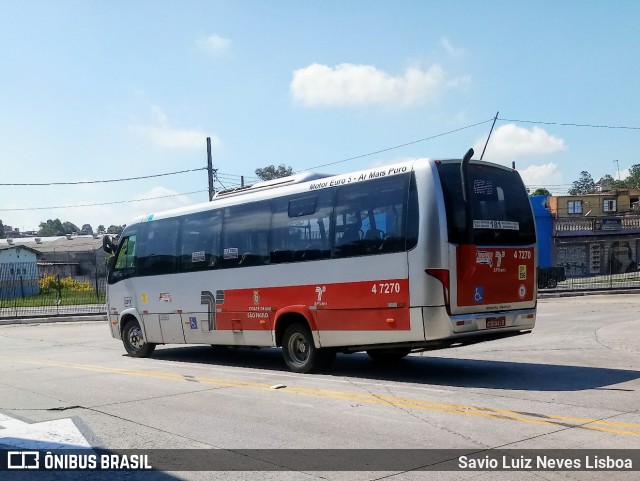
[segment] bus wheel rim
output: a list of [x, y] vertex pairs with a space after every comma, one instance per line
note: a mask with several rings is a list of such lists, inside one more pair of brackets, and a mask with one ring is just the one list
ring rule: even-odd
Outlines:
[[304, 364], [307, 360], [309, 356], [309, 346], [307, 340], [301, 334], [297, 333], [290, 338], [289, 343], [289, 350], [292, 360], [297, 364]]
[[142, 333], [140, 327], [136, 327], [131, 329], [129, 335], [129, 342], [132, 347], [136, 350], [140, 350], [143, 346], [144, 342], [142, 338]]

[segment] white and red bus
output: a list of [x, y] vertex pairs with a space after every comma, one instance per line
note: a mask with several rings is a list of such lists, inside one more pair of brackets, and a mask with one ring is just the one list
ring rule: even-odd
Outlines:
[[517, 170], [470, 159], [472, 151], [462, 160], [416, 160], [337, 176], [301, 175], [279, 179], [220, 194], [210, 202], [138, 218], [124, 229], [117, 247], [106, 237], [104, 249], [113, 254], [108, 277], [108, 315], [112, 337], [121, 339], [130, 356], [149, 357], [157, 344], [198, 344], [257, 347], [280, 346], [289, 369], [304, 373], [324, 367], [340, 352], [366, 351], [374, 360], [396, 360], [412, 352], [455, 346], [531, 332], [536, 319], [536, 238], [534, 220], [527, 193]]

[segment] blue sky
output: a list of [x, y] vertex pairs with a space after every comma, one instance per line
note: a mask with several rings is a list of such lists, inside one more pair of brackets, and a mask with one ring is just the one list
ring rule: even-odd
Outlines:
[[[497, 122], [484, 159], [508, 165], [514, 160], [526, 183], [561, 193], [586, 169], [596, 180], [605, 174], [624, 176], [640, 149], [640, 28], [640, 1], [623, 1], [358, 1], [58, 1], [0, 1], [0, 183], [41, 183], [120, 179], [206, 167], [206, 136], [212, 137], [214, 165], [225, 188], [238, 184], [241, 174], [252, 180], [256, 168], [281, 163], [303, 170], [341, 173], [416, 157], [459, 158], [472, 146], [480, 153], [497, 110], [503, 120]], [[58, 218], [78, 224], [125, 224], [136, 215], [208, 200], [205, 170], [138, 181], [68, 186], [0, 186], [0, 220], [22, 230], [36, 229], [41, 221]], [[636, 127], [623, 129], [564, 126], [559, 123]], [[429, 138], [406, 146], [344, 162], [338, 161]], [[42, 207], [85, 206], [49, 210]]]

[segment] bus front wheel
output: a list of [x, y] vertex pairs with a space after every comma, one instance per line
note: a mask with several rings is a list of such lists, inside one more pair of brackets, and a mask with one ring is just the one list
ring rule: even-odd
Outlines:
[[142, 332], [141, 328], [137, 320], [131, 320], [126, 323], [122, 334], [122, 338], [125, 349], [130, 356], [142, 358], [151, 356], [150, 355], [154, 352], [156, 345], [145, 341]]
[[282, 349], [284, 361], [292, 371], [299, 373], [307, 373], [327, 367], [334, 359], [336, 355], [335, 350], [316, 348], [313, 341], [313, 337], [310, 331], [306, 326], [299, 324], [293, 324], [286, 329], [283, 336]]

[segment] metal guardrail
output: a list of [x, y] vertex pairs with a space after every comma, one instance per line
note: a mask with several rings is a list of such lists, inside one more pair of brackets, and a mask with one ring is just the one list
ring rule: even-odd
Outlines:
[[547, 287], [539, 289], [539, 292], [543, 292], [547, 293], [551, 292], [568, 291], [608, 290], [617, 289], [640, 289], [640, 272], [633, 272], [629, 273], [578, 277], [567, 278], [566, 280], [558, 282], [556, 287], [551, 288]]
[[[5, 263], [0, 266], [0, 319], [39, 317], [48, 317], [90, 314], [106, 314], [106, 278], [103, 270], [96, 267], [92, 276], [90, 269], [84, 269], [81, 275], [71, 275], [68, 270], [59, 274], [52, 273], [50, 265], [38, 266], [34, 263]], [[568, 278], [558, 281], [554, 287], [539, 287], [539, 292], [548, 294], [554, 292], [624, 289], [640, 289], [640, 271], [636, 271], [618, 274], [576, 276], [573, 267], [564, 267]], [[614, 271], [611, 265], [606, 265], [606, 271]], [[69, 264], [65, 263], [64, 268], [69, 269]]]
[[99, 276], [96, 268], [93, 276], [62, 274], [51, 273], [50, 266], [46, 264], [45, 269], [33, 262], [6, 262], [0, 265], [0, 318], [9, 318], [43, 316], [53, 316], [79, 314], [100, 314], [106, 312], [106, 280], [104, 276]]

